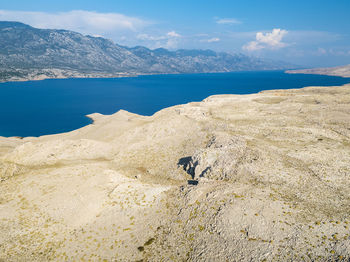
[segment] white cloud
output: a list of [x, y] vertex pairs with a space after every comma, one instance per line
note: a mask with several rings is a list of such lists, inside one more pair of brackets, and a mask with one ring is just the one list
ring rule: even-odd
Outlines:
[[172, 37], [177, 37], [175, 38], [180, 37], [182, 36], [174, 31], [171, 31], [167, 33], [167, 36]]
[[171, 31], [166, 34], [167, 35], [154, 36], [147, 34], [141, 34], [137, 35], [137, 38], [141, 40], [148, 40], [153, 41], [166, 40], [172, 38], [178, 38], [182, 37], [182, 36], [174, 31]]
[[146, 44], [152, 48], [164, 48], [175, 49], [178, 47], [179, 39], [183, 37], [182, 36], [174, 31], [170, 31], [164, 35], [153, 36], [148, 34], [141, 34], [137, 35], [137, 39], [142, 40], [147, 42]]
[[216, 37], [208, 39], [203, 39], [199, 41], [201, 42], [205, 42], [209, 43], [218, 42], [220, 41], [220, 38]]
[[137, 38], [141, 40], [152, 41], [157, 41], [167, 39], [167, 37], [165, 36], [153, 36], [146, 34], [140, 34], [136, 36], [138, 37]]
[[105, 33], [120, 31], [132, 31], [134, 32], [139, 30], [146, 26], [151, 24], [151, 22], [138, 18], [116, 13], [100, 13], [92, 11], [76, 10], [65, 12], [57, 12], [53, 13], [43, 12], [38, 12], [16, 11], [0, 10], [0, 20], [17, 21], [25, 23], [37, 28], [48, 29], [64, 29], [76, 31], [85, 34], [102, 35]]
[[243, 46], [243, 49], [248, 51], [252, 51], [259, 50], [265, 48], [261, 45], [258, 45], [260, 44], [256, 41], [252, 41], [247, 44]]
[[221, 19], [217, 19], [216, 22], [218, 24], [241, 24], [242, 22], [234, 18], [223, 18]]
[[159, 47], [162, 47], [168, 49], [174, 49], [178, 48], [178, 44], [179, 44], [178, 40], [177, 40], [173, 38], [172, 39], [168, 39], [166, 43], [164, 44], [160, 43]]
[[249, 51], [254, 51], [262, 49], [279, 49], [284, 47], [288, 45], [282, 41], [283, 37], [288, 33], [288, 31], [279, 29], [273, 29], [272, 32], [265, 33], [261, 32], [256, 33], [256, 40], [252, 41], [247, 44], [243, 46], [243, 49]]

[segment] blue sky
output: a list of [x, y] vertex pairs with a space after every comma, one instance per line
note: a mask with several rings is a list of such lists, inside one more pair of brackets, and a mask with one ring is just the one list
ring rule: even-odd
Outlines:
[[144, 45], [150, 48], [164, 47], [169, 49], [190, 48], [212, 49], [217, 51], [240, 52], [250, 55], [265, 57], [287, 61], [303, 66], [330, 66], [350, 64], [350, 0], [344, 0], [331, 1], [325, 0], [296, 0], [292, 1], [288, 0], [273, 1], [269, 0], [234, 1], [224, 0], [186, 0], [169, 1], [165, 0], [102, 0], [97, 1], [85, 0], [63, 0], [57, 1], [29, 0], [0, 0], [0, 20], [21, 21], [40, 28], [60, 28], [72, 30], [87, 34], [109, 38], [119, 44], [129, 46]]

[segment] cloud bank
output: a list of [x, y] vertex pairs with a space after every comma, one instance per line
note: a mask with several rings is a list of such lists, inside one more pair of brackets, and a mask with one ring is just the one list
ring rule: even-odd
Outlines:
[[180, 38], [183, 36], [174, 31], [170, 31], [163, 35], [154, 36], [147, 34], [141, 34], [137, 35], [137, 39], [144, 41], [151, 42], [151, 48], [164, 48], [173, 49], [177, 48], [178, 44]]
[[13, 21], [17, 21], [25, 23], [37, 28], [48, 29], [65, 29], [79, 32], [85, 34], [103, 35], [105, 33], [119, 31], [137, 31], [152, 23], [139, 18], [138, 18], [116, 13], [100, 13], [91, 11], [77, 10], [66, 12], [57, 12], [53, 13], [41, 12], [14, 11], [0, 10], [0, 20]]
[[46, 12], [36, 12], [18, 11], [0, 10], [0, 20], [7, 21], [16, 21], [28, 24], [34, 27], [44, 29], [63, 29], [70, 30], [89, 35], [111, 38], [119, 43], [128, 44], [137, 44], [141, 40], [144, 45], [153, 48], [157, 48], [161, 47], [173, 49], [177, 47], [182, 36], [178, 33], [174, 31], [169, 31], [165, 33], [156, 33], [148, 34], [146, 31], [156, 23], [150, 21], [118, 13], [101, 13], [92, 11], [76, 10], [65, 12], [56, 12], [52, 13]]
[[283, 42], [282, 43], [283, 38], [288, 32], [288, 31], [280, 29], [273, 29], [272, 32], [265, 33], [261, 32], [256, 33], [256, 40], [252, 41], [247, 44], [243, 46], [243, 49], [247, 51], [254, 51], [264, 49], [279, 49], [284, 47], [288, 45], [287, 44]]

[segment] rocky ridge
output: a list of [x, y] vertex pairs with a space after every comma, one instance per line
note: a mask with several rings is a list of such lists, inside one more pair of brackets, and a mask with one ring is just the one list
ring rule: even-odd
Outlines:
[[294, 67], [286, 63], [252, 57], [241, 54], [230, 54], [222, 52], [216, 52], [209, 50], [183, 50], [171, 51], [161, 48], [153, 50], [140, 46], [130, 48], [116, 44], [110, 40], [99, 37], [85, 36], [79, 33], [65, 30], [38, 29], [21, 23], [0, 21], [0, 81], [18, 81], [51, 78], [82, 77], [115, 77], [139, 74], [161, 74], [225, 72], [249, 70], [282, 70]]
[[11, 261], [113, 260], [118, 261], [298, 261], [348, 261], [350, 257], [350, 84], [339, 87], [311, 87], [295, 90], [272, 90], [250, 95], [224, 95], [212, 96], [201, 102], [170, 107], [148, 117], [120, 111], [112, 115], [93, 114], [94, 123], [73, 132], [36, 138], [0, 138], [0, 260]]

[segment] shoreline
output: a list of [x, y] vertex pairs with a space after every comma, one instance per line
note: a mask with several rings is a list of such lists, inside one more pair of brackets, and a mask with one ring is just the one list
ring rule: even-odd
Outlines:
[[110, 78], [115, 78], [134, 77], [138, 77], [139, 75], [140, 74], [131, 75], [133, 74], [127, 75], [122, 75], [118, 74], [120, 75], [109, 75], [103, 76], [91, 75], [81, 76], [83, 75], [75, 76], [70, 76], [48, 77], [41, 77], [26, 79], [17, 79], [5, 80], [0, 80], [0, 84], [7, 83], [27, 82], [35, 81], [52, 80], [56, 80], [75, 79], [91, 79]]
[[[337, 75], [325, 73], [319, 73], [303, 72], [293, 72], [297, 70], [286, 70], [285, 73], [288, 74], [298, 74], [311, 75], [315, 75], [332, 76], [344, 78], [349, 78], [350, 80], [350, 76]], [[303, 70], [302, 70], [300, 71], [305, 71]]]
[[320, 75], [335, 76], [345, 78], [350, 78], [350, 65], [346, 65], [344, 66], [333, 67], [325, 68], [314, 68], [310, 69], [290, 70], [285, 70], [285, 73], [290, 74], [301, 74]]
[[[161, 75], [180, 75], [203, 74], [220, 74], [229, 73], [252, 72], [274, 72], [272, 71], [281, 72], [287, 72], [284, 70], [253, 70], [251, 71], [243, 70], [241, 71], [223, 71], [211, 72], [179, 73], [178, 72], [172, 73], [137, 73], [131, 74], [133, 73], [127, 73], [107, 74], [103, 74], [99, 75], [98, 73], [93, 73], [84, 75], [83, 73], [76, 73], [76, 76], [68, 75], [70, 76], [62, 76], [62, 75], [55, 77], [45, 77], [47, 76], [40, 77], [36, 77], [28, 79], [21, 79], [5, 80], [0, 80], [0, 84], [7, 83], [22, 82], [39, 81], [48, 80], [81, 79], [102, 79], [125, 78], [129, 78], [142, 76]], [[70, 73], [75, 73], [73, 72], [67, 72]]]
[[[38, 139], [44, 137], [62, 135], [77, 131], [92, 125], [95, 125], [99, 120], [107, 117], [111, 117], [114, 115], [122, 112], [126, 114], [134, 115], [138, 117], [151, 117], [159, 113], [164, 110], [168, 110], [168, 109], [177, 107], [182, 106], [193, 103], [202, 103], [209, 100], [213, 97], [220, 96], [238, 96], [243, 98], [245, 96], [257, 96], [266, 93], [270, 93], [274, 92], [279, 93], [287, 90], [291, 91], [300, 90], [306, 89], [314, 87], [314, 86], [305, 86], [300, 88], [284, 89], [274, 89], [262, 90], [258, 92], [249, 94], [217, 94], [211, 95], [207, 97], [200, 101], [194, 102], [190, 102], [182, 104], [179, 104], [163, 108], [159, 110], [152, 115], [148, 116], [127, 111], [128, 110], [121, 109], [109, 115], [96, 112], [89, 114], [83, 116], [89, 119], [90, 123], [84, 126], [65, 132], [58, 133], [48, 134], [37, 136], [20, 136], [16, 135], [12, 136], [4, 136], [0, 135], [0, 139], [12, 139], [19, 140], [34, 139]], [[332, 87], [347, 87], [350, 83], [350, 82], [342, 85], [336, 86]], [[331, 87], [329, 86], [315, 86], [317, 87]]]
[[55, 77], [40, 77], [28, 79], [20, 79], [4, 80], [6, 81], [0, 80], [0, 84], [11, 83], [30, 82], [48, 80], [85, 79], [105, 79], [126, 78], [130, 78], [143, 76], [162, 75], [180, 75], [203, 74], [220, 74], [229, 73], [252, 72], [265, 72], [278, 71], [282, 72], [286, 74], [295, 74], [316, 75], [320, 75], [337, 77], [346, 78], [350, 78], [350, 74], [348, 75], [314, 72], [313, 69], [302, 69], [300, 70], [269, 70], [247, 71], [213, 72], [189, 73], [153, 73], [127, 74], [106, 75], [104, 76], [91, 75], [81, 76], [83, 75], [75, 76], [71, 76], [61, 77], [63, 76]]
[[123, 111], [111, 115], [91, 114], [96, 123], [70, 132], [36, 138], [14, 139], [0, 139], [0, 224], [4, 237], [0, 239], [0, 256], [6, 260], [81, 260], [88, 257], [112, 260], [116, 257], [126, 261], [150, 260], [156, 261], [173, 257], [185, 260], [188, 252], [193, 257], [221, 258], [225, 246], [225, 261], [244, 256], [246, 261], [258, 261], [262, 258], [299, 261], [306, 256], [315, 261], [320, 255], [327, 261], [341, 256], [348, 258], [350, 253], [348, 242], [350, 205], [350, 182], [348, 178], [350, 147], [350, 83], [341, 88], [333, 86], [295, 89], [270, 90], [248, 95], [213, 95], [200, 102], [189, 103], [166, 108], [151, 116], [145, 117]]

